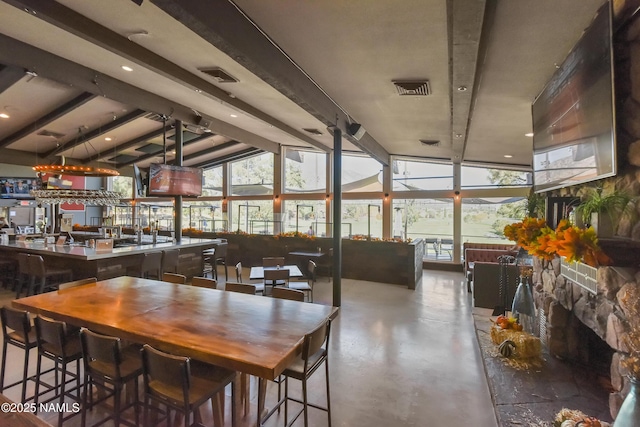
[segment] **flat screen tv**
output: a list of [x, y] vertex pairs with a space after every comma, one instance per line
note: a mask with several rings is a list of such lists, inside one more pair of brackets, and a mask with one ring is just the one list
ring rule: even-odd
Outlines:
[[608, 1], [598, 11], [592, 22], [532, 105], [533, 127], [533, 150], [534, 190], [538, 192], [564, 187], [616, 175], [616, 148], [611, 11]]
[[195, 168], [154, 163], [150, 165], [148, 195], [151, 196], [200, 196], [202, 192], [203, 169], [199, 168]]

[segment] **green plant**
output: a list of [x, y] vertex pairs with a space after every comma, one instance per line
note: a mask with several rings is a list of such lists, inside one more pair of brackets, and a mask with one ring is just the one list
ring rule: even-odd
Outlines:
[[584, 222], [590, 223], [592, 213], [607, 214], [614, 223], [621, 214], [632, 214], [632, 205], [629, 203], [634, 199], [627, 193], [623, 191], [615, 189], [605, 195], [602, 187], [595, 188], [588, 188], [582, 198], [581, 203], [577, 206], [576, 210], [582, 217]]

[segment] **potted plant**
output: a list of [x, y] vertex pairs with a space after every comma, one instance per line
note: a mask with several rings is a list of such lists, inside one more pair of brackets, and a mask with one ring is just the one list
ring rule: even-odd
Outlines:
[[622, 190], [614, 189], [606, 194], [602, 186], [595, 188], [588, 188], [582, 198], [581, 203], [577, 206], [576, 211], [581, 216], [583, 221], [593, 227], [599, 237], [611, 237], [615, 234], [615, 229], [614, 225], [622, 215], [628, 215], [632, 214], [632, 204], [633, 198], [628, 194]]

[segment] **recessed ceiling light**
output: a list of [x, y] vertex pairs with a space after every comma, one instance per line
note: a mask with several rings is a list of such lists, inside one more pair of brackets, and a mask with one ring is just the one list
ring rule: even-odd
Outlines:
[[456, 89], [461, 92], [467, 91], [467, 87], [465, 86], [460, 86]]
[[458, 134], [460, 133], [454, 135], [456, 136], [454, 137], [458, 138], [462, 138], [462, 134]]
[[534, 135], [534, 133], [530, 132], [531, 133], [526, 133], [525, 136], [528, 137], [533, 137]]
[[503, 156], [506, 158], [511, 158], [514, 156], [507, 154]]
[[128, 71], [129, 72], [133, 71], [133, 68], [132, 68], [128, 66], [124, 65], [121, 67], [124, 71]]
[[0, 118], [7, 119], [10, 117], [8, 114], [4, 113], [0, 113]]
[[105, 137], [105, 141], [110, 141], [113, 139], [110, 137]]
[[231, 114], [230, 117], [235, 118], [239, 117], [235, 114]]
[[202, 93], [203, 91], [199, 89], [195, 89], [195, 92], [198, 93]]

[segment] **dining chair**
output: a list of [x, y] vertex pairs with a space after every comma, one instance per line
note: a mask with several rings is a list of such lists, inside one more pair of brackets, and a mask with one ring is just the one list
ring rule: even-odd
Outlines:
[[139, 272], [138, 276], [144, 278], [154, 278], [160, 280], [162, 273], [161, 275], [162, 252], [147, 252], [143, 254], [143, 255]]
[[47, 290], [58, 289], [59, 284], [73, 280], [73, 270], [66, 268], [47, 268], [45, 265], [45, 261], [41, 255], [30, 254], [28, 258], [28, 270], [30, 278], [29, 288], [26, 295], [28, 295], [45, 292]]
[[263, 267], [272, 267], [281, 266], [285, 265], [285, 257], [263, 257]]
[[214, 279], [209, 278], [205, 277], [193, 277], [191, 281], [192, 286], [208, 288], [213, 289], [217, 289], [217, 281]]
[[290, 273], [289, 269], [280, 268], [282, 269], [264, 269], [264, 280], [263, 284], [265, 287], [265, 295], [266, 293], [266, 287], [269, 286], [273, 287], [278, 286], [288, 286], [288, 284]]
[[235, 386], [234, 381], [236, 372], [194, 360], [190, 358], [173, 355], [163, 352], [145, 344], [142, 350], [142, 360], [144, 387], [144, 408], [143, 425], [149, 426], [149, 402], [153, 401], [167, 406], [167, 419], [170, 419], [170, 408], [183, 413], [185, 418], [184, 426], [192, 426], [191, 414], [194, 414], [194, 423], [198, 423], [196, 410], [208, 400], [212, 399], [212, 408], [216, 425], [222, 425], [222, 419], [224, 408], [224, 388], [230, 383], [232, 398], [231, 402], [232, 426], [236, 426], [235, 407]]
[[225, 281], [229, 280], [228, 279], [227, 260], [228, 247], [228, 243], [221, 243], [216, 246], [215, 251], [213, 257], [212, 269], [214, 276], [213, 276], [216, 280], [218, 279], [217, 270], [217, 265], [223, 265], [225, 273]]
[[162, 272], [165, 273], [167, 272], [172, 273], [178, 273], [178, 269], [180, 250], [178, 249], [168, 249], [162, 251]]
[[[135, 427], [139, 425], [138, 379], [142, 374], [142, 363], [140, 355], [140, 347], [133, 345], [123, 347], [120, 338], [98, 334], [83, 327], [80, 331], [80, 339], [82, 348], [84, 364], [84, 381], [81, 425], [84, 427], [86, 423], [86, 413], [99, 403], [113, 397], [113, 411], [104, 419], [94, 424], [94, 426], [113, 420], [115, 426], [118, 427], [121, 423], [130, 426]], [[127, 383], [131, 383], [133, 386], [132, 401], [128, 404], [121, 406], [121, 397], [122, 391]], [[134, 408], [135, 416], [135, 423], [122, 418], [120, 414], [132, 407]], [[94, 402], [93, 398], [93, 386], [101, 391], [99, 399]]]
[[163, 273], [162, 277], [162, 281], [165, 282], [177, 284], [186, 284], [186, 279], [187, 279], [185, 275], [172, 273]]
[[[81, 401], [80, 362], [82, 351], [79, 336], [76, 330], [69, 328], [66, 323], [43, 317], [39, 314], [35, 319], [36, 336], [38, 351], [35, 393], [34, 402], [37, 410], [39, 403], [46, 403], [58, 398], [60, 407], [64, 406], [64, 398], [68, 396], [79, 402]], [[55, 381], [54, 385], [43, 382], [42, 359], [44, 358], [54, 361], [55, 367]], [[54, 392], [53, 396], [48, 398], [43, 402], [39, 402], [40, 395], [40, 386], [44, 386], [47, 390], [43, 394]], [[74, 413], [65, 418], [64, 415], [65, 411], [61, 410], [58, 414], [58, 427], [62, 426], [64, 420], [73, 417]], [[75, 361], [76, 365], [75, 373], [68, 370], [68, 364]], [[76, 386], [68, 390], [66, 386], [75, 380]], [[60, 373], [60, 379], [58, 382], [58, 373]], [[76, 390], [76, 396], [71, 395]], [[70, 379], [66, 380], [68, 375]]]
[[[304, 419], [304, 426], [308, 427], [308, 406], [328, 412], [328, 426], [331, 427], [330, 394], [328, 356], [328, 345], [330, 334], [330, 320], [327, 320], [311, 332], [305, 335], [302, 347], [302, 351], [295, 361], [283, 371], [285, 387], [284, 397], [278, 405], [284, 400], [285, 412], [285, 425], [292, 425], [298, 417], [303, 413]], [[325, 366], [325, 373], [327, 404], [326, 408], [308, 402], [308, 390], [307, 381], [311, 376], [323, 363]], [[289, 396], [289, 378], [300, 380], [302, 384], [302, 400], [295, 398]], [[288, 400], [303, 404], [303, 408], [295, 415], [291, 421], [288, 421]]]
[[[238, 283], [242, 283], [243, 282], [242, 277], [242, 272], [243, 268], [241, 262], [239, 262], [235, 265], [236, 277]], [[264, 294], [264, 284], [262, 283], [252, 283], [256, 288], [256, 293], [263, 294]]]
[[97, 279], [96, 277], [92, 277], [92, 278], [81, 279], [79, 280], [68, 282], [63, 283], [59, 285], [58, 286], [58, 291], [60, 291], [79, 286], [88, 285], [97, 283]]
[[299, 290], [277, 286], [272, 289], [272, 297], [274, 298], [290, 300], [295, 301], [304, 302], [305, 297], [305, 293], [303, 291]]
[[313, 302], [313, 287], [315, 283], [316, 265], [315, 261], [309, 260], [307, 268], [307, 276], [306, 280], [302, 281], [289, 281], [288, 286], [291, 289], [302, 291], [307, 298], [308, 302]]
[[240, 293], [255, 295], [256, 293], [256, 286], [252, 284], [248, 284], [231, 282], [226, 282], [225, 287], [225, 291], [235, 292]]
[[[0, 319], [2, 326], [3, 335], [2, 362], [0, 373], [0, 393], [4, 393], [4, 390], [22, 384], [21, 399], [21, 403], [25, 403], [27, 381], [34, 378], [28, 378], [28, 374], [29, 356], [30, 350], [37, 346], [37, 341], [35, 331], [31, 326], [29, 314], [27, 311], [19, 310], [4, 306], [0, 310]], [[7, 359], [7, 349], [8, 345], [12, 345], [24, 351], [23, 371], [22, 380], [5, 385], [5, 379]]]
[[214, 271], [214, 263], [215, 247], [213, 248], [206, 249], [202, 251], [202, 274], [205, 278], [210, 272], [212, 278], [216, 279]]

